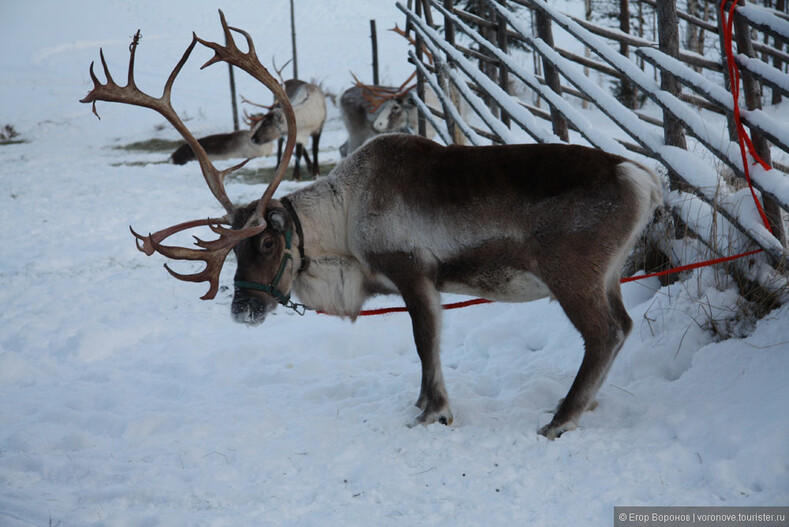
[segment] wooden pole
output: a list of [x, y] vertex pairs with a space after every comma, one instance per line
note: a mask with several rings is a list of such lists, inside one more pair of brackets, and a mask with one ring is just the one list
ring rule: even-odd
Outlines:
[[[723, 69], [724, 85], [727, 91], [731, 92], [732, 88], [731, 80], [729, 76], [728, 68], [724, 66], [727, 60], [726, 56], [724, 34], [724, 22], [721, 14], [720, 9], [716, 8], [719, 42], [722, 65], [724, 65]], [[729, 134], [729, 139], [735, 143], [737, 140], [737, 130], [733, 115], [731, 112], [727, 112], [727, 126]]]
[[295, 17], [294, 0], [290, 0], [291, 29], [292, 53], [293, 77], [294, 79], [298, 79], [298, 66], [297, 51], [296, 40]]
[[236, 89], [234, 75], [234, 70], [232, 65], [228, 62], [229, 75], [230, 95], [231, 99], [232, 117], [233, 121], [234, 131], [238, 131], [239, 129], [238, 109], [237, 106]]
[[373, 18], [370, 21], [371, 38], [372, 46], [372, 58], [373, 80], [373, 84], [377, 86], [380, 84], [379, 79], [378, 46], [377, 39], [376, 22]]
[[[439, 83], [441, 87], [449, 96], [450, 101], [449, 104], [453, 104], [458, 110], [460, 105], [460, 100], [456, 90], [447, 77], [444, 68], [453, 68], [454, 66], [450, 60], [447, 65], [440, 65], [436, 62], [436, 71]], [[445, 106], [444, 111], [447, 130], [454, 144], [464, 144], [465, 138], [461, 132], [460, 127], [456, 125], [450, 113]], [[449, 17], [444, 17], [445, 39], [450, 46], [455, 46], [455, 29], [454, 24]], [[454, 0], [444, 0], [443, 5], [448, 12], [452, 12], [454, 8]], [[443, 97], [442, 104], [446, 104]]]
[[[624, 75], [620, 81], [620, 93], [623, 104], [631, 109], [636, 109], [637, 105], [636, 102], [635, 85]], [[620, 25], [619, 30], [625, 34], [630, 34], [630, 17], [629, 0], [619, 0], [620, 14], [619, 19]], [[620, 40], [620, 53], [627, 58], [629, 55], [629, 44], [624, 40]], [[676, 1], [671, 0], [674, 6]]]
[[[505, 18], [496, 14], [497, 25], [496, 32], [497, 45], [499, 49], [507, 54], [508, 48], [507, 23]], [[499, 68], [499, 85], [505, 92], [509, 93], [509, 72], [505, 64], [500, 63]], [[508, 128], [510, 125], [510, 117], [502, 107], [501, 116], [502, 121]], [[501, 0], [502, 5], [506, 5], [506, 0]]]
[[[549, 47], [554, 47], [554, 40], [552, 34], [552, 27], [551, 20], [542, 11], [536, 10], [535, 17], [538, 37], [544, 41]], [[543, 68], [547, 86], [561, 96], [562, 91], [560, 77], [558, 71], [550, 63], [543, 59]], [[551, 106], [551, 119], [554, 133], [565, 142], [569, 141], [568, 125], [565, 119]]]
[[[773, 89], [771, 102], [773, 105], [781, 103], [782, 96], [781, 91]], [[774, 36], [774, 47], [779, 50], [783, 50], [784, 44], [784, 39]], [[777, 0], [775, 9], [782, 12], [786, 9], [786, 0]], [[773, 65], [776, 70], [783, 71], [781, 58], [775, 57], [773, 59]]]
[[[424, 79], [421, 73], [418, 71], [417, 78], [417, 95], [421, 101], [425, 101], [425, 90]], [[424, 138], [427, 134], [427, 125], [425, 116], [420, 112], [418, 115], [418, 128], [417, 133]], [[423, 55], [422, 51], [423, 45], [423, 39], [418, 33], [415, 40], [416, 54], [417, 60], [421, 61]], [[423, 0], [416, 0], [416, 16], [421, 17], [424, 10], [429, 10], [429, 5]]]
[[[679, 58], [679, 30], [676, 6], [676, 0], [662, 0], [657, 2], [658, 30], [659, 47], [662, 52], [675, 58]], [[663, 114], [664, 128], [664, 139], [666, 144], [686, 149], [685, 133], [681, 121], [670, 112], [664, 110]], [[661, 89], [679, 97], [681, 89], [680, 84], [676, 77], [664, 69], [660, 71], [661, 79]], [[682, 188], [680, 180], [674, 172], [669, 172], [669, 180], [674, 188]]]
[[233, 66], [228, 63], [229, 71], [229, 77], [230, 91], [232, 114], [233, 123], [234, 131], [238, 131], [239, 129], [238, 108], [237, 110], [236, 91]]

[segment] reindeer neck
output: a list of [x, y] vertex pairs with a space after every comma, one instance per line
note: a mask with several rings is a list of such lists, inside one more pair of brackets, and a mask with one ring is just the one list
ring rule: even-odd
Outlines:
[[330, 255], [345, 255], [350, 252], [345, 234], [348, 230], [344, 227], [347, 220], [343, 205], [344, 196], [337, 181], [333, 178], [327, 177], [305, 188], [288, 195], [287, 198], [297, 216], [302, 229], [304, 253], [311, 258], [318, 258]]

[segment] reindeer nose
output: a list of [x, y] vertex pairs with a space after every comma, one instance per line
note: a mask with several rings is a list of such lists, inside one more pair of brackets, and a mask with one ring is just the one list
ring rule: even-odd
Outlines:
[[242, 290], [236, 290], [231, 306], [231, 313], [233, 318], [236, 322], [251, 325], [258, 325], [264, 321], [269, 310], [266, 302], [253, 296]]

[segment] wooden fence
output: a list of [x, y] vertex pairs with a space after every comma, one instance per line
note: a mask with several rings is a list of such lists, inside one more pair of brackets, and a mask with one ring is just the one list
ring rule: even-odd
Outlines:
[[[667, 207], [676, 222], [687, 227], [693, 236], [690, 245], [704, 244], [708, 258], [759, 248], [763, 255], [735, 261], [732, 268], [741, 276], [789, 299], [786, 275], [787, 253], [784, 216], [789, 208], [789, 169], [784, 159], [772, 164], [771, 153], [789, 154], [789, 124], [775, 119], [762, 108], [762, 87], [768, 88], [775, 102], [789, 93], [789, 76], [783, 70], [789, 59], [782, 46], [789, 41], [789, 15], [740, 0], [734, 15], [735, 58], [742, 73], [744, 98], [741, 111], [742, 123], [749, 128], [757, 154], [774, 168], [767, 171], [759, 165], [750, 165], [750, 181], [762, 198], [770, 227], [766, 227], [748, 194], [736, 180], [746, 178], [733, 118], [734, 108], [729, 83], [719, 2], [708, 2], [717, 17], [711, 21], [676, 10], [676, 0], [641, 0], [656, 12], [657, 28], [655, 37], [637, 36], [560, 12], [544, 0], [477, 0], [477, 14], [458, 9], [451, 0], [399, 0], [396, 5], [405, 14], [407, 31], [415, 36], [416, 47], [409, 53], [418, 71], [418, 84], [412, 98], [420, 109], [420, 134], [428, 121], [444, 142], [474, 144], [572, 141], [647, 161], [654, 166], [662, 166], [667, 178]], [[679, 25], [714, 47], [702, 53], [680, 48]], [[618, 130], [615, 134], [590, 121], [578, 98], [603, 113]], [[672, 264], [681, 265], [700, 258], [700, 250], [678, 254], [672, 243], [661, 242]], [[634, 92], [649, 98], [663, 113], [658, 119], [634, 108]], [[728, 123], [729, 135], [710, 128], [701, 111], [716, 112]], [[556, 47], [553, 31], [563, 31], [562, 42], [571, 42], [586, 53]], [[423, 102], [427, 85], [437, 94], [440, 108], [430, 107]], [[513, 94], [513, 82], [520, 81], [538, 101]], [[620, 83], [619, 99], [600, 84], [603, 78]], [[519, 51], [507, 51], [515, 43]]]

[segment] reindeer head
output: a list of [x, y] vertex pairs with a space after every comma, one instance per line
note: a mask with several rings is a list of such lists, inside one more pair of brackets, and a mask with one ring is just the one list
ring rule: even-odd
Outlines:
[[[232, 317], [238, 322], [253, 325], [263, 322], [266, 316], [280, 304], [299, 310], [300, 306], [290, 301], [290, 290], [297, 271], [307, 265], [302, 251], [295, 251], [294, 235], [301, 235], [294, 221], [295, 216], [279, 200], [272, 200], [265, 214], [267, 226], [263, 232], [242, 240], [234, 246], [234, 252], [238, 263], [234, 280], [236, 288], [231, 308]], [[248, 217], [254, 214], [254, 203], [239, 210], [235, 221], [238, 228], [242, 228]]]
[[[93, 104], [94, 114], [96, 101], [117, 102], [150, 108], [164, 116], [184, 138], [194, 151], [204, 177], [211, 191], [227, 212], [224, 217], [186, 222], [145, 236], [132, 232], [136, 238], [138, 249], [151, 256], [155, 251], [171, 259], [203, 261], [207, 266], [198, 273], [186, 275], [175, 272], [165, 264], [165, 268], [178, 279], [194, 282], [209, 282], [209, 289], [202, 299], [213, 299], [218, 291], [219, 274], [229, 252], [234, 249], [239, 261], [233, 310], [235, 319], [244, 322], [260, 322], [278, 301], [288, 304], [293, 264], [292, 259], [286, 254], [290, 246], [287, 213], [283, 213], [281, 204], [271, 199], [286, 169], [296, 141], [295, 114], [283, 89], [258, 60], [251, 37], [244, 31], [227, 25], [224, 15], [220, 9], [220, 19], [227, 44], [223, 46], [200, 39], [196, 35], [167, 80], [161, 97], [155, 98], [138, 90], [134, 80], [134, 57], [141, 36], [139, 30], [131, 42], [127, 85], [119, 87], [111, 76], [102, 51], [100, 55], [106, 79], [104, 85], [97, 79], [91, 63], [90, 74], [95, 86], [81, 102]], [[171, 102], [171, 89], [175, 79], [198, 42], [214, 50], [215, 54], [203, 67], [222, 61], [243, 69], [270, 89], [278, 101], [288, 135], [284, 155], [273, 180], [260, 199], [242, 208], [235, 207], [226, 194], [223, 181], [228, 174], [240, 168], [249, 160], [222, 171], [217, 170], [202, 147], [173, 109]], [[172, 234], [197, 226], [207, 226], [220, 237], [212, 242], [196, 238], [196, 248], [166, 246], [161, 243]], [[245, 53], [236, 46], [232, 32], [237, 32], [246, 38], [249, 50]], [[234, 314], [243, 312], [242, 305], [248, 305], [246, 317]], [[272, 283], [277, 287], [266, 290]]]
[[373, 129], [377, 132], [384, 133], [403, 130], [408, 126], [413, 126], [411, 117], [415, 115], [416, 108], [405, 96], [388, 100], [381, 105], [378, 114], [372, 124]]
[[287, 125], [284, 113], [282, 107], [274, 107], [260, 118], [253, 128], [252, 137], [252, 141], [257, 144], [263, 144], [279, 138], [287, 132]]

